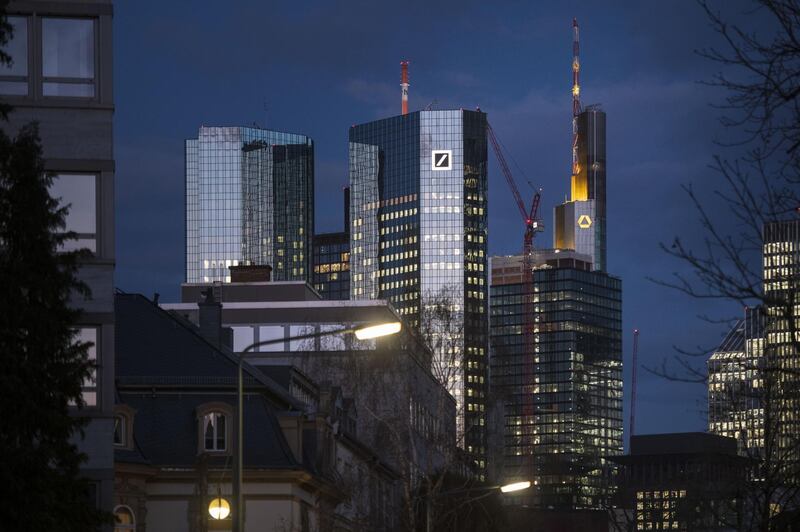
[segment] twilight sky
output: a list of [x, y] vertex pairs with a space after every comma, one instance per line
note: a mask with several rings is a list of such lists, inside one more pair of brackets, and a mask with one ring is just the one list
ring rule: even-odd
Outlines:
[[[117, 286], [126, 291], [161, 294], [162, 301], [176, 301], [184, 274], [183, 141], [204, 125], [252, 125], [307, 134], [316, 142], [316, 232], [340, 230], [342, 223], [341, 187], [347, 183], [347, 133], [350, 125], [400, 113], [399, 60], [410, 60], [410, 108], [481, 108], [525, 175], [511, 163], [524, 195], [531, 195], [525, 179], [543, 188], [542, 213], [548, 228], [536, 238], [538, 247], [552, 246], [552, 208], [568, 194], [570, 172], [572, 16], [581, 25], [582, 103], [601, 103], [608, 116], [608, 270], [623, 279], [626, 424], [627, 429], [632, 328], [640, 328], [640, 363], [654, 365], [675, 354], [674, 347], [715, 346], [726, 328], [701, 321], [697, 315], [732, 316], [741, 312], [736, 304], [698, 302], [647, 280], [686, 270], [658, 248], [676, 237], [697, 242], [698, 219], [680, 186], [691, 183], [713, 202], [712, 191], [722, 183], [708, 166], [714, 153], [733, 158], [737, 153], [714, 142], [729, 138], [716, 122], [724, 92], [698, 84], [720, 69], [695, 54], [694, 50], [720, 44], [700, 8], [693, 0], [592, 2], [482, 2], [466, 0], [383, 2], [283, 2], [239, 1], [227, 3], [188, 0], [169, 2], [119, 2], [115, 4], [115, 69], [117, 196]], [[670, 382], [640, 370], [636, 433], [705, 430], [705, 389], [701, 386]], [[489, 247], [491, 255], [517, 253], [521, 248], [523, 227], [494, 157], [490, 152]], [[718, 0], [717, 4], [734, 18], [745, 17], [759, 32], [760, 13], [746, 13], [749, 2]]]

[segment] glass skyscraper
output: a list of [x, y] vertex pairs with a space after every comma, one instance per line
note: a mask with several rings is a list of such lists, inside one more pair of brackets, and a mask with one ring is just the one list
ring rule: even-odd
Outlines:
[[349, 159], [351, 194], [351, 298], [356, 299], [389, 299], [412, 326], [420, 325], [426, 301], [447, 298], [456, 323], [447, 333], [457, 337], [452, 353], [435, 353], [452, 371], [445, 383], [458, 402], [458, 427], [464, 448], [482, 470], [486, 465], [485, 409], [488, 347], [487, 242], [487, 118], [481, 111], [453, 110], [432, 110], [415, 112], [355, 126], [350, 129]]
[[612, 488], [612, 468], [606, 457], [621, 454], [623, 449], [622, 390], [621, 280], [602, 272], [593, 271], [587, 256], [571, 252], [536, 249], [533, 256], [533, 287], [532, 296], [534, 353], [527, 353], [523, 331], [525, 325], [522, 256], [491, 258], [491, 395], [497, 399], [502, 438], [496, 451], [497, 461], [495, 475], [507, 481], [524, 479], [533, 481], [531, 488], [511, 498], [509, 502], [539, 508], [600, 508], [607, 502]]
[[556, 207], [554, 214], [554, 247], [561, 249], [572, 249], [580, 253], [591, 255], [594, 270], [607, 271], [606, 150], [606, 114], [597, 106], [589, 106], [576, 118], [578, 131], [577, 146], [577, 173], [571, 177], [571, 199]]
[[307, 136], [248, 127], [201, 127], [197, 138], [185, 140], [186, 223], [186, 282], [230, 282], [228, 267], [242, 264], [271, 265], [273, 280], [308, 280], [311, 275], [311, 248], [314, 229], [314, 159], [313, 140]]
[[325, 300], [345, 300], [350, 299], [350, 236], [349, 229], [350, 189], [346, 186], [343, 191], [344, 205], [344, 231], [318, 234], [314, 235], [313, 250], [313, 272], [312, 279], [314, 287]]

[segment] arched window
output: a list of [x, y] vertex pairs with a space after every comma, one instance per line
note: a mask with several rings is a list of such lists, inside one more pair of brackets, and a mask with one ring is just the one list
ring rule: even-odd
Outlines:
[[226, 424], [227, 418], [225, 414], [221, 412], [215, 411], [207, 413], [203, 417], [203, 449], [206, 451], [225, 451], [227, 447], [226, 428]]
[[134, 512], [127, 506], [118, 506], [114, 509], [115, 523], [114, 532], [126, 532], [135, 531], [136, 528]]

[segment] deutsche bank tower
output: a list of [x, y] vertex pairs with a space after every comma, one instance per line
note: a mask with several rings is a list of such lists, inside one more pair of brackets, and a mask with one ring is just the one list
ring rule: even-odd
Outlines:
[[[424, 337], [436, 337], [432, 370], [457, 400], [459, 441], [482, 475], [485, 465], [486, 442], [485, 429], [488, 351], [487, 212], [487, 115], [477, 110], [424, 110], [353, 126], [349, 134], [349, 174], [351, 189], [350, 228], [351, 242], [351, 299], [386, 299], [392, 302], [410, 326], [420, 327]], [[446, 316], [431, 310], [447, 307]]]

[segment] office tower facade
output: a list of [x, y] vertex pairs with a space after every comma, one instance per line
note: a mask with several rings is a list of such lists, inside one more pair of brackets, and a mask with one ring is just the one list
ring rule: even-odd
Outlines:
[[556, 207], [554, 215], [554, 247], [560, 249], [572, 249], [580, 253], [591, 255], [594, 270], [607, 271], [607, 243], [606, 160], [606, 115], [597, 105], [588, 107], [577, 116], [577, 160], [571, 182], [571, 199]]
[[3, 49], [13, 57], [13, 67], [0, 69], [0, 98], [15, 108], [2, 128], [11, 134], [32, 121], [38, 122], [46, 170], [54, 175], [50, 193], [63, 206], [70, 205], [66, 220], [66, 230], [75, 232], [79, 239], [65, 243], [65, 250], [85, 248], [92, 254], [81, 261], [77, 276], [92, 290], [90, 299], [78, 298], [73, 302], [84, 311], [76, 326], [79, 341], [90, 342], [89, 356], [97, 365], [94, 378], [84, 383], [83, 396], [86, 406], [78, 414], [89, 419], [82, 437], [76, 436], [76, 445], [89, 457], [80, 470], [91, 482], [90, 503], [112, 512], [113, 468], [112, 434], [114, 411], [114, 268], [115, 259], [114, 206], [115, 166], [113, 151], [113, 6], [110, 0], [71, 2], [13, 2], [8, 7], [9, 22], [14, 28], [14, 37]]
[[446, 333], [455, 339], [450, 353], [437, 353], [438, 367], [453, 371], [445, 379], [458, 404], [458, 428], [463, 447], [482, 470], [485, 466], [485, 408], [488, 346], [487, 247], [487, 116], [479, 111], [453, 110], [432, 110], [415, 112], [351, 127], [349, 136], [351, 203], [351, 298], [356, 299], [388, 299], [412, 326], [419, 326], [423, 318], [425, 301], [447, 299], [454, 319]]
[[707, 362], [708, 382], [708, 414], [709, 432], [736, 439], [740, 454], [756, 457], [763, 456], [764, 446], [764, 406], [762, 393], [764, 354], [763, 314], [760, 308], [747, 308], [743, 319], [737, 322]]
[[630, 440], [630, 454], [613, 458], [621, 467], [619, 478], [621, 488], [615, 499], [616, 515], [613, 530], [716, 530], [749, 529], [736, 520], [741, 510], [741, 486], [745, 484], [750, 461], [738, 455], [735, 439], [713, 434], [697, 432], [692, 433], [674, 433], [632, 436]]
[[350, 190], [348, 186], [343, 189], [344, 209], [344, 231], [319, 234], [314, 235], [312, 263], [313, 267], [312, 284], [324, 300], [345, 300], [350, 298], [350, 234], [349, 230]]
[[776, 416], [774, 424], [769, 418], [765, 420], [766, 425], [774, 426], [775, 436], [774, 442], [782, 457], [785, 466], [796, 482], [800, 475], [800, 376], [797, 371], [800, 366], [800, 335], [797, 331], [800, 326], [800, 297], [797, 293], [800, 289], [800, 219], [766, 223], [763, 229], [763, 268], [765, 307], [765, 379], [771, 387], [770, 395], [764, 399], [770, 401], [770, 411]]
[[186, 282], [230, 282], [228, 267], [238, 265], [272, 265], [274, 280], [305, 280], [311, 278], [311, 253], [314, 225], [314, 158], [313, 141], [308, 136], [248, 127], [200, 127], [197, 138], [185, 140]]
[[578, 509], [599, 508], [608, 502], [612, 486], [612, 466], [606, 458], [623, 453], [622, 385], [621, 280], [593, 269], [589, 256], [562, 250], [534, 250], [533, 258], [534, 353], [527, 353], [523, 331], [525, 324], [523, 297], [525, 293], [522, 256], [492, 257], [490, 296], [491, 389], [499, 413], [495, 429], [502, 432], [501, 448], [492, 450], [498, 466], [492, 470], [499, 479], [530, 479], [533, 483], [531, 489], [509, 499], [511, 503], [535, 508]]

